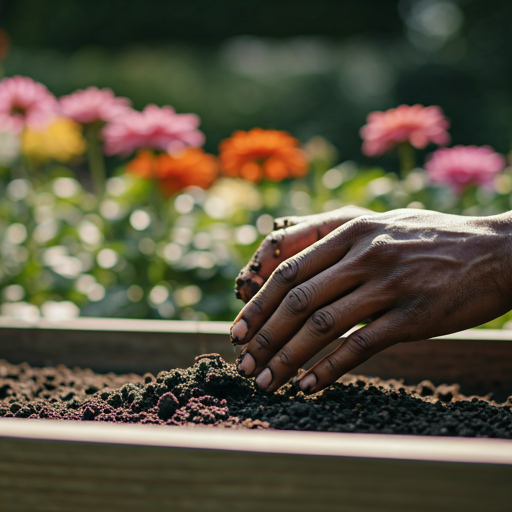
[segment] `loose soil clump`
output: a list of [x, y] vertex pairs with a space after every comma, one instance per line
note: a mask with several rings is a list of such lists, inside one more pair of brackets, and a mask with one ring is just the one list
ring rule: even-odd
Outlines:
[[69, 369], [64, 366], [33, 368], [27, 364], [15, 365], [0, 360], [0, 417], [39, 418], [191, 426], [209, 426], [239, 428], [266, 428], [296, 430], [454, 436], [512, 438], [512, 396], [503, 404], [497, 404], [487, 397], [467, 397], [461, 394], [457, 385], [435, 386], [427, 380], [416, 386], [406, 386], [401, 381], [348, 375], [322, 392], [309, 396], [303, 394], [292, 381], [272, 395], [256, 389], [254, 380], [240, 376], [233, 365], [226, 363], [218, 354], [207, 354], [197, 358], [193, 367], [160, 372], [156, 377], [150, 374], [142, 376], [135, 375], [95, 374], [91, 370]]

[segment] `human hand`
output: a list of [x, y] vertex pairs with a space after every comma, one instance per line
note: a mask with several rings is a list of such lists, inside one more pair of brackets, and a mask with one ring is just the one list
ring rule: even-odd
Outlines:
[[261, 269], [274, 270], [260, 289], [240, 312], [232, 329], [233, 342], [246, 345], [238, 369], [247, 375], [257, 376], [256, 383], [262, 389], [273, 392], [289, 380], [302, 366], [327, 345], [364, 320], [373, 319], [367, 325], [349, 335], [343, 344], [300, 377], [299, 386], [306, 392], [318, 392], [378, 352], [396, 343], [424, 339], [476, 326], [499, 316], [512, 308], [512, 218], [510, 214], [488, 217], [464, 217], [421, 210], [403, 209], [380, 214], [363, 215], [341, 225], [316, 242], [286, 235], [286, 231], [300, 228], [300, 224], [287, 229], [278, 243], [284, 261], [273, 269], [273, 255], [264, 241], [258, 259]]
[[236, 290], [237, 297], [247, 302], [253, 297], [274, 271], [281, 263], [313, 244], [340, 226], [362, 215], [372, 215], [376, 213], [363, 207], [349, 206], [317, 215], [288, 217], [276, 219], [274, 223], [275, 231], [266, 237], [247, 265], [241, 270], [236, 280]]

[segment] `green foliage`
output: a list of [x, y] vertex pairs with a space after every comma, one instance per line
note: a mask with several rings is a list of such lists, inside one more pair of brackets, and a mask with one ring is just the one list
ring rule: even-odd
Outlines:
[[[512, 176], [506, 172], [500, 175], [499, 193], [473, 188], [458, 197], [450, 189], [430, 186], [424, 170], [416, 169], [403, 180], [379, 168], [360, 168], [353, 162], [345, 162], [332, 167], [331, 155], [312, 158], [310, 174], [303, 179], [276, 183], [267, 181], [257, 185], [236, 179], [221, 178], [207, 192], [192, 186], [166, 201], [152, 183], [125, 173], [123, 166], [107, 181], [104, 196], [100, 201], [74, 178], [72, 170], [59, 164], [40, 169], [34, 181], [5, 173], [1, 183], [0, 210], [0, 285], [2, 289], [2, 313], [26, 318], [38, 314], [56, 318], [77, 314], [89, 316], [231, 320], [243, 304], [234, 298], [233, 284], [238, 271], [248, 260], [272, 225], [272, 218], [287, 215], [307, 215], [351, 204], [363, 206], [379, 211], [405, 207], [424, 208], [469, 215], [495, 214], [509, 209]], [[488, 324], [499, 328], [509, 319], [509, 315]]]

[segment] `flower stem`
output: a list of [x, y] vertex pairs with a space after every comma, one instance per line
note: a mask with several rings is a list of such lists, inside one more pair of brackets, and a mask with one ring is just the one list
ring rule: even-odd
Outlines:
[[415, 156], [415, 150], [409, 142], [405, 141], [397, 145], [397, 151], [400, 164], [400, 173], [402, 180], [414, 169], [416, 165]]
[[105, 164], [99, 135], [101, 126], [100, 124], [95, 123], [85, 126], [85, 135], [88, 144], [87, 149], [89, 167], [95, 191], [98, 198], [102, 197], [104, 191], [106, 176]]

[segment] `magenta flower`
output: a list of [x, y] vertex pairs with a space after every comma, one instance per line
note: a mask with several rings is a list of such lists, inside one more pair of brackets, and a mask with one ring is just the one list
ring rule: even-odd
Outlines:
[[116, 97], [111, 89], [106, 88], [100, 89], [96, 87], [89, 87], [84, 90], [79, 90], [69, 95], [60, 98], [60, 103], [62, 114], [67, 117], [81, 124], [88, 124], [98, 122], [106, 122], [111, 121], [120, 115], [130, 111], [131, 102], [128, 98], [122, 97]]
[[445, 117], [440, 107], [434, 106], [424, 107], [420, 105], [409, 106], [404, 104], [399, 107], [382, 112], [378, 111], [368, 115], [366, 124], [360, 129], [360, 134], [363, 139], [362, 152], [367, 156], [373, 157], [384, 154], [398, 144], [407, 141], [416, 148], [423, 149], [431, 142], [440, 145], [447, 145], [450, 141], [450, 136], [446, 130], [449, 128], [449, 122]]
[[506, 161], [503, 156], [495, 152], [489, 147], [463, 146], [454, 146], [456, 147], [439, 149], [432, 154], [424, 165], [430, 179], [433, 183], [446, 184], [452, 187], [455, 191], [459, 193], [472, 184], [481, 185], [488, 187], [492, 187], [493, 177], [498, 173], [503, 170], [506, 165]]
[[105, 141], [105, 154], [110, 155], [120, 154], [127, 155], [138, 149], [156, 149], [173, 153], [178, 152], [189, 146], [200, 146], [205, 142], [204, 134], [197, 129], [200, 122], [199, 117], [193, 114], [177, 114], [171, 106], [165, 106], [160, 108], [155, 105], [149, 105], [141, 112], [131, 110], [113, 120], [105, 126], [102, 133]]
[[36, 82], [29, 77], [15, 76], [11, 78], [6, 78], [0, 81], [0, 126], [7, 126], [11, 129], [18, 132], [22, 130], [26, 125], [32, 128], [36, 128], [42, 126], [59, 111], [59, 105], [56, 99], [43, 84]]

